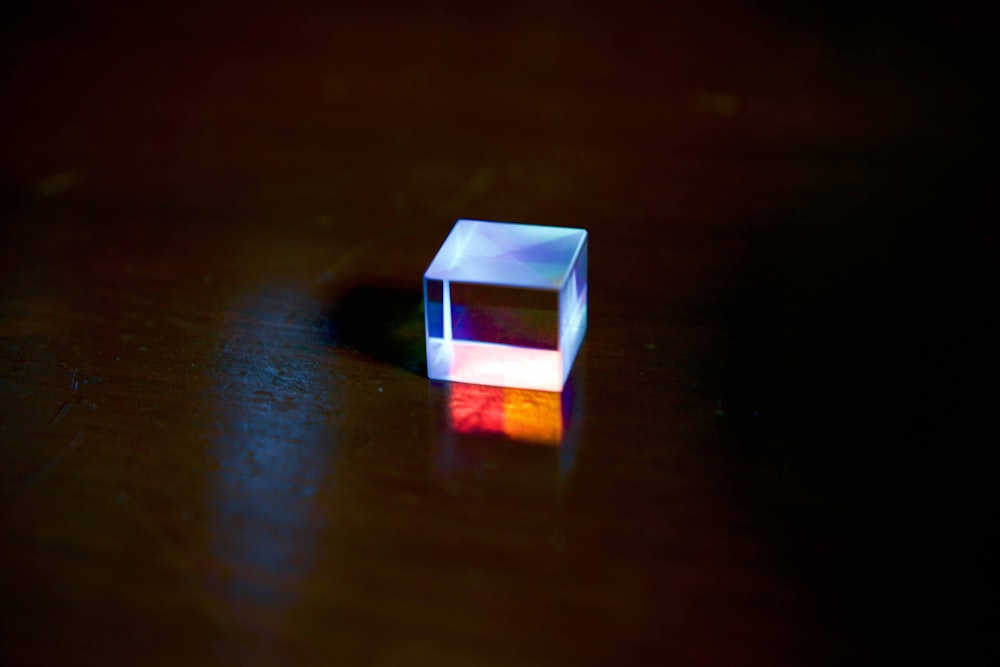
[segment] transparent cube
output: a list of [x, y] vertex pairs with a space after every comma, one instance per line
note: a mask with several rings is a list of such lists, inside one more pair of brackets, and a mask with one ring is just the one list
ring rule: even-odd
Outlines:
[[585, 335], [587, 319], [587, 231], [579, 229], [461, 219], [457, 221], [423, 277], [428, 375], [431, 379], [561, 392]]

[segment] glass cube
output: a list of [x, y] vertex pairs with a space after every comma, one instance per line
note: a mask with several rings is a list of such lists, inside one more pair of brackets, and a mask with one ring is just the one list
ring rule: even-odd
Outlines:
[[587, 231], [580, 229], [458, 219], [424, 276], [424, 295], [428, 375], [430, 379], [561, 392], [584, 337], [587, 321]]

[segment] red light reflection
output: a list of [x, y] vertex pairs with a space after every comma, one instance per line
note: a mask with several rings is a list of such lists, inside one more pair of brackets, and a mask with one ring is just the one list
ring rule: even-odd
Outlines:
[[449, 387], [449, 420], [452, 430], [461, 434], [502, 436], [512, 439], [559, 447], [563, 434], [562, 393], [457, 383], [451, 383]]

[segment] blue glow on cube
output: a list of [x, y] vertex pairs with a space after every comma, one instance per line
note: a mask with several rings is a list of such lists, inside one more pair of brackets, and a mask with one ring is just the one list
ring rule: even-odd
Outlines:
[[587, 231], [580, 229], [461, 219], [457, 221], [423, 277], [428, 375], [430, 379], [561, 392], [584, 337], [587, 323]]

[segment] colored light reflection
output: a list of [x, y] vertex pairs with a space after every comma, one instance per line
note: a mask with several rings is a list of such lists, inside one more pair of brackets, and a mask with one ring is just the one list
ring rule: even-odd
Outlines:
[[515, 440], [559, 447], [563, 438], [564, 422], [563, 397], [561, 393], [459, 383], [453, 383], [448, 386], [449, 423], [452, 430], [458, 434], [500, 436]]

